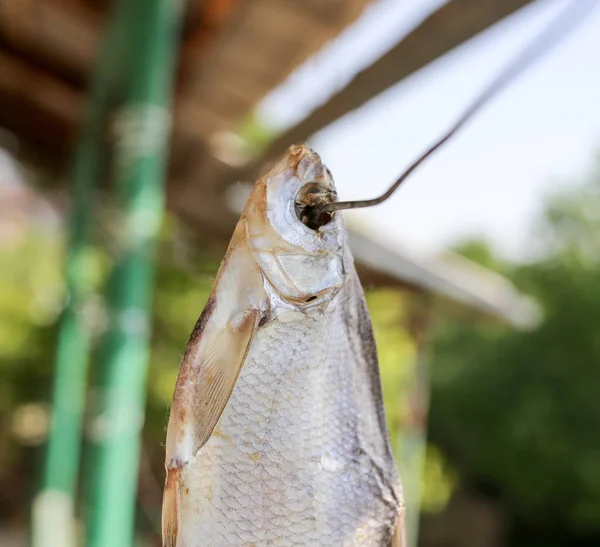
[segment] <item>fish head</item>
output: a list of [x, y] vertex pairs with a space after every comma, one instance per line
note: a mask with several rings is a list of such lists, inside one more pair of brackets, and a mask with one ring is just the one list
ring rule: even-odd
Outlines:
[[330, 172], [315, 152], [303, 145], [290, 146], [286, 153], [259, 178], [249, 198], [244, 212], [247, 228], [248, 240], [256, 261], [264, 276], [283, 299], [299, 304], [308, 302], [315, 303], [326, 300], [343, 284], [345, 276], [344, 261], [346, 231], [341, 214], [319, 212], [315, 206], [338, 200], [335, 185]]

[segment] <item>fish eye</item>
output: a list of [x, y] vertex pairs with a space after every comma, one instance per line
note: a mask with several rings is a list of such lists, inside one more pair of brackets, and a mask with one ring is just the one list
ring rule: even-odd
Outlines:
[[336, 201], [337, 197], [336, 193], [324, 187], [318, 183], [313, 182], [307, 184], [301, 188], [295, 201], [295, 210], [297, 218], [310, 229], [315, 231], [331, 222], [335, 213], [321, 210], [320, 206]]
[[316, 231], [323, 226], [329, 223], [333, 217], [333, 213], [329, 212], [325, 212], [320, 210], [314, 206], [307, 206], [303, 207], [296, 203], [295, 208], [296, 214], [299, 220], [310, 229]]

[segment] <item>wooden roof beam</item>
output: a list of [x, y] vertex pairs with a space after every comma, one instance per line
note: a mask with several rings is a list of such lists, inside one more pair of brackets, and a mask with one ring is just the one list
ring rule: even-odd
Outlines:
[[73, 0], [46, 0], [42, 2], [33, 2], [21, 0], [11, 0], [7, 2], [0, 2], [0, 41], [8, 48], [20, 55], [25, 56], [65, 77], [64, 79], [83, 83], [94, 62], [103, 19], [80, 3]]
[[238, 171], [230, 173], [230, 180], [245, 180], [251, 178], [265, 162], [279, 156], [290, 144], [303, 142], [319, 130], [354, 110], [359, 108], [376, 96], [519, 9], [533, 0], [451, 0], [429, 16], [391, 49], [373, 64], [357, 74], [347, 86], [332, 96], [303, 120], [274, 140], [263, 155], [254, 163]]
[[70, 146], [80, 119], [80, 113], [83, 96], [80, 92], [45, 72], [36, 69], [20, 59], [0, 51], [0, 126], [13, 132], [27, 143], [39, 148], [39, 154], [54, 163], [62, 163]]

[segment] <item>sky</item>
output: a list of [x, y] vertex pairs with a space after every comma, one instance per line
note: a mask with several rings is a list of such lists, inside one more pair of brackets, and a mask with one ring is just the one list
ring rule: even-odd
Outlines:
[[[417, 251], [437, 252], [469, 236], [486, 237], [500, 253], [515, 259], [526, 259], [536, 245], [529, 234], [546, 196], [560, 186], [574, 184], [593, 168], [600, 145], [600, 6], [582, 24], [496, 98], [445, 147], [416, 172], [389, 201], [375, 208], [344, 213], [353, 221], [383, 232]], [[443, 133], [481, 89], [569, 3], [564, 0], [538, 0], [390, 89], [309, 139], [309, 143], [321, 156], [334, 175], [340, 199], [370, 198], [380, 194], [414, 158]], [[353, 74], [379, 56], [444, 0], [378, 0], [357, 23], [305, 65], [260, 104], [259, 119], [280, 131], [299, 120], [350, 79]]]

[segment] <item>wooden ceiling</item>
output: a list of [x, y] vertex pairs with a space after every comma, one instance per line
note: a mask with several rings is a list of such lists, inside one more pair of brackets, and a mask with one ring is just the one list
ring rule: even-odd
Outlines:
[[[531, 2], [533, 0], [449, 0], [431, 14], [379, 59], [359, 73], [344, 87], [298, 124], [276, 138], [264, 153], [246, 165], [239, 167], [225, 164], [212, 153], [205, 151], [195, 163], [191, 164], [183, 176], [171, 181], [169, 189], [169, 202], [173, 210], [193, 225], [197, 232], [206, 235], [208, 239], [223, 237], [228, 239], [236, 218], [225, 206], [224, 194], [230, 186], [240, 181], [253, 181], [266, 163], [271, 161], [291, 144], [303, 142], [320, 129], [352, 111], [362, 106], [374, 97]], [[199, 150], [193, 149], [191, 154], [196, 154]]]
[[[223, 191], [232, 181], [250, 178], [261, 163], [294, 142], [305, 140], [315, 131], [338, 118], [529, 2], [525, 0], [450, 0], [386, 54], [303, 122], [275, 141], [262, 159], [241, 170], [224, 163], [212, 152], [214, 136], [237, 127], [240, 122], [268, 92], [284, 81], [292, 71], [360, 16], [372, 0], [187, 0], [177, 74], [174, 113], [175, 122], [171, 148], [168, 194], [168, 206], [207, 239], [228, 239], [235, 219], [223, 200]], [[41, 166], [59, 170], [66, 164], [80, 122], [87, 84], [102, 36], [109, 7], [107, 0], [0, 0], [0, 126], [16, 135], [27, 158]]]
[[[174, 159], [197, 158], [205, 140], [216, 131], [231, 127], [274, 87], [281, 83], [292, 70], [360, 15], [370, 0], [302, 0], [187, 0], [184, 27], [178, 68], [175, 119]], [[15, 133], [26, 147], [33, 149], [40, 158], [53, 165], [63, 164], [75, 138], [88, 79], [92, 69], [107, 17], [109, 2], [97, 0], [11, 0], [0, 2], [0, 126]], [[179, 173], [185, 166], [174, 169]]]

